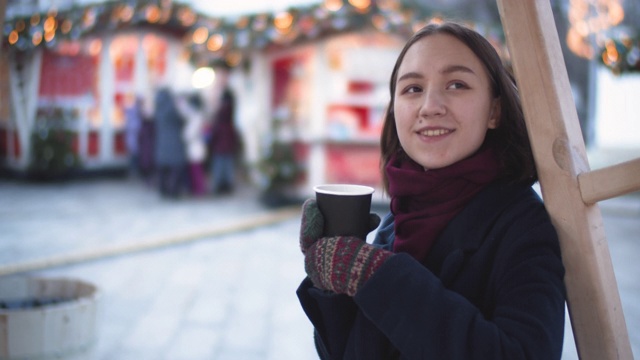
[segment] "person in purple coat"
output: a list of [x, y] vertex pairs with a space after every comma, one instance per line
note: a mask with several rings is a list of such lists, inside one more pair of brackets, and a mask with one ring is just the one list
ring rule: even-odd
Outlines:
[[210, 141], [212, 193], [217, 194], [232, 193], [235, 185], [236, 158], [239, 148], [240, 141], [239, 136], [234, 124], [235, 99], [231, 90], [227, 88], [223, 92], [220, 107], [216, 113], [212, 126]]
[[378, 226], [380, 218], [372, 215], [372, 229], [378, 228], [373, 244], [351, 236], [324, 237], [322, 233], [324, 220], [314, 199], [307, 200], [303, 206], [300, 242], [307, 276], [297, 290], [299, 300], [314, 329], [315, 344], [321, 359], [559, 359], [562, 353], [565, 305], [564, 269], [557, 235], [542, 201], [532, 187], [537, 180], [537, 172], [528, 137], [517, 87], [492, 45], [477, 32], [456, 23], [446, 22], [441, 24], [430, 24], [415, 33], [402, 50], [391, 74], [390, 87], [391, 99], [386, 111], [381, 140], [382, 169], [384, 189], [390, 197], [390, 211]]

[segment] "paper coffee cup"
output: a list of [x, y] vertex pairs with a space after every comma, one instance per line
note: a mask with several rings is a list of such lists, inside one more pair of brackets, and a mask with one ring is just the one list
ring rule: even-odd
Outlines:
[[374, 192], [374, 188], [367, 186], [351, 184], [322, 184], [314, 187], [318, 207], [324, 218], [324, 223], [323, 236], [354, 236], [364, 240], [370, 230], [370, 211], [372, 196]]

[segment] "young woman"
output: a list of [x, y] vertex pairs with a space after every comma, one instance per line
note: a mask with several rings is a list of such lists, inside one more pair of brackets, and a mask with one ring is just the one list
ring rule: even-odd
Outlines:
[[390, 212], [381, 222], [373, 245], [352, 237], [322, 237], [323, 219], [313, 199], [304, 203], [300, 240], [307, 276], [297, 293], [304, 310], [314, 326], [317, 351], [322, 359], [558, 359], [562, 352], [565, 302], [564, 273], [557, 235], [541, 200], [531, 187], [538, 179], [527, 135], [517, 88], [491, 44], [475, 31], [454, 23], [430, 24], [413, 35], [401, 52], [391, 75], [390, 87], [391, 99], [386, 113], [381, 142], [383, 179], [386, 192], [391, 196]]

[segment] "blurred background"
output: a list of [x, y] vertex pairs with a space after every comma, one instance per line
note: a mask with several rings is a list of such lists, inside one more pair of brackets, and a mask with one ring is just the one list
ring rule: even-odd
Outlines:
[[[300, 204], [318, 183], [357, 183], [375, 186], [374, 210], [382, 215], [388, 210], [379, 172], [379, 141], [391, 70], [399, 51], [412, 33], [429, 22], [456, 20], [472, 26], [491, 41], [508, 66], [510, 58], [496, 4], [488, 0], [217, 0], [137, 0], [115, 1], [69, 0], [0, 0], [1, 45], [0, 50], [0, 279], [21, 275], [76, 277], [95, 283], [101, 291], [104, 308], [95, 355], [102, 359], [315, 359], [310, 326], [296, 301], [295, 288], [304, 275], [297, 239]], [[640, 0], [550, 0], [591, 169], [640, 157]], [[633, 257], [640, 249], [634, 236], [640, 229], [640, 196], [635, 195], [601, 203], [634, 351], [640, 351], [640, 291], [636, 280], [640, 274]], [[568, 323], [563, 359], [578, 359]], [[185, 146], [172, 150], [182, 157], [168, 160], [161, 150], [176, 142]]]
[[[452, 19], [468, 23], [490, 39], [508, 64], [509, 56], [495, 1], [340, 0], [206, 1], [133, 0], [129, 1], [51, 0], [9, 0], [6, 4], [0, 62], [0, 156], [3, 172], [46, 177], [68, 172], [125, 168], [137, 146], [127, 143], [127, 108], [137, 97], [153, 127], [154, 94], [164, 86], [179, 95], [197, 94], [204, 103], [205, 126], [216, 113], [223, 88], [231, 88], [237, 104], [233, 116], [243, 142], [240, 160], [245, 179], [265, 189], [276, 186], [273, 182], [288, 182], [294, 193], [308, 192], [309, 184], [324, 182], [357, 182], [379, 186], [377, 146], [382, 114], [388, 98], [388, 77], [398, 51], [411, 33], [428, 22]], [[610, 157], [619, 160], [638, 150], [640, 131], [636, 105], [630, 94], [638, 94], [640, 63], [640, 4], [636, 1], [555, 0], [551, 2], [584, 138], [596, 166]], [[52, 133], [63, 133], [65, 141], [56, 141]]]

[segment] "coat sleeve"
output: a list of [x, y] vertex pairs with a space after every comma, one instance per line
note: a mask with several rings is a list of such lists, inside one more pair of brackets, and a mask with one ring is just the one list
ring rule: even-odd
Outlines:
[[564, 288], [563, 281], [564, 269], [560, 259], [555, 232], [549, 225], [530, 229], [525, 233], [504, 231], [505, 245], [498, 250], [491, 268], [491, 281], [487, 288], [487, 296], [491, 297], [492, 309], [483, 311], [457, 292], [447, 289], [433, 273], [407, 254], [397, 254], [390, 258], [353, 298], [359, 308], [385, 335], [400, 352], [405, 359], [560, 359], [564, 326]]
[[316, 347], [321, 359], [339, 359], [343, 358], [351, 329], [357, 312], [357, 307], [351, 297], [341, 294], [337, 294], [319, 289], [314, 287], [310, 279], [306, 278], [301, 284], [297, 291], [298, 297], [307, 316], [310, 320], [314, 327], [314, 335]]

